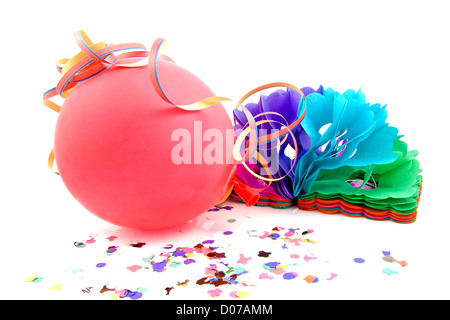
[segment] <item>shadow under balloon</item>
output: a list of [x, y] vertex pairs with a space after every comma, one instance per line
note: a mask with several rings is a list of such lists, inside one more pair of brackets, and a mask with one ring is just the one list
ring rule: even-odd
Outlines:
[[213, 237], [226, 231], [232, 231], [237, 230], [244, 221], [250, 217], [251, 208], [246, 207], [243, 203], [230, 199], [223, 204], [212, 208], [195, 218], [184, 223], [174, 226], [165, 228], [150, 230], [141, 230], [111, 225], [111, 227], [101, 228], [98, 233], [113, 235], [119, 239], [129, 243], [134, 241], [138, 241], [153, 245], [164, 245], [169, 243], [194, 240], [207, 237]]

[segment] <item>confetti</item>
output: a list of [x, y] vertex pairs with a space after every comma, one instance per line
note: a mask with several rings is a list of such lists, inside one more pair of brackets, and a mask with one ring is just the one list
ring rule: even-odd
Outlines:
[[306, 276], [303, 280], [305, 280], [308, 284], [309, 282], [309, 284], [318, 282], [318, 278], [314, 276], [310, 275]]
[[[252, 286], [257, 286], [257, 282], [246, 283], [250, 280], [263, 281], [267, 280], [276, 281], [292, 280], [299, 277], [310, 283], [318, 282], [318, 277], [303, 274], [299, 276], [299, 269], [292, 269], [299, 262], [283, 261], [283, 256], [292, 259], [298, 259], [302, 257], [307, 262], [318, 258], [312, 253], [289, 252], [293, 249], [298, 250], [300, 245], [304, 245], [309, 252], [309, 246], [318, 242], [304, 237], [312, 233], [313, 229], [288, 228], [277, 226], [263, 230], [250, 230], [246, 231], [251, 241], [260, 241], [268, 246], [255, 250], [243, 245], [243, 251], [235, 253], [235, 249], [228, 241], [224, 244], [210, 238], [203, 239], [189, 245], [179, 246], [174, 243], [167, 243], [152, 247], [144, 241], [129, 242], [125, 247], [117, 245], [111, 245], [111, 241], [118, 240], [116, 236], [106, 235], [102, 237], [91, 235], [89, 240], [74, 242], [75, 247], [82, 248], [94, 243], [99, 252], [110, 256], [124, 253], [128, 250], [132, 250], [134, 254], [140, 251], [131, 248], [142, 248], [146, 246], [155, 250], [152, 254], [140, 257], [141, 264], [133, 262], [123, 266], [130, 272], [145, 274], [144, 269], [159, 273], [164, 272], [174, 272], [174, 268], [184, 268], [192, 264], [199, 265], [190, 268], [203, 268], [205, 274], [196, 279], [186, 279], [182, 281], [176, 281], [159, 289], [164, 291], [166, 295], [173, 294], [172, 290], [179, 287], [190, 288], [189, 283], [200, 286], [206, 286], [205, 292], [212, 298], [217, 297], [223, 294], [223, 290], [231, 285]], [[127, 299], [134, 300], [142, 298], [148, 288], [133, 290], [127, 288], [113, 289], [104, 284], [100, 291], [101, 294], [112, 292], [106, 296], [112, 300]], [[267, 258], [275, 256], [281, 259], [261, 264], [248, 264], [254, 257]], [[249, 296], [249, 292], [242, 290], [233, 290], [229, 296], [233, 298], [245, 298]], [[214, 234], [224, 234], [234, 241], [234, 232], [226, 229]], [[89, 273], [80, 269], [72, 269], [72, 274], [78, 273], [88, 280]], [[85, 293], [93, 293], [94, 287], [77, 288]], [[106, 267], [106, 262], [93, 262], [98, 269]], [[238, 221], [234, 218], [224, 218], [229, 224]], [[331, 280], [338, 275], [331, 273], [327, 280]], [[232, 261], [226, 257], [232, 253], [231, 257], [239, 257]], [[37, 276], [28, 277], [28, 282], [32, 282]], [[218, 210], [230, 210], [230, 208], [216, 208]], [[131, 256], [124, 254], [122, 259]], [[185, 228], [185, 232], [190, 231], [189, 227]], [[58, 290], [57, 286], [52, 290]], [[245, 278], [248, 273], [249, 278]], [[183, 232], [183, 229], [177, 231]], [[102, 238], [104, 242], [102, 247]]]
[[277, 265], [281, 264], [278, 262], [271, 262], [263, 264], [263, 268], [271, 270], [275, 269], [277, 266]]
[[131, 299], [134, 300], [140, 299], [143, 295], [141, 292], [137, 291], [125, 290], [125, 292], [119, 296], [122, 298], [124, 298], [126, 297]]
[[217, 288], [216, 289], [210, 290], [207, 291], [208, 294], [213, 298], [213, 297], [217, 297], [220, 296], [223, 291], [221, 289]]
[[285, 268], [281, 267], [282, 266], [278, 266], [270, 271], [273, 273], [279, 275], [281, 275], [285, 273]]
[[240, 254], [240, 257], [238, 261], [236, 262], [238, 263], [242, 263], [240, 264], [246, 265], [248, 261], [252, 259], [252, 257], [248, 257], [248, 258], [246, 257], [242, 254]]
[[180, 286], [187, 287], [189, 282], [189, 281], [187, 278], [185, 281], [180, 283], [181, 282], [177, 282], [177, 284], [175, 285]]
[[266, 273], [262, 273], [259, 275], [259, 279], [272, 279], [275, 278], [271, 276]]
[[160, 262], [156, 263], [154, 263], [152, 264], [153, 270], [157, 272], [163, 272], [165, 269], [166, 264], [167, 266], [167, 260], [165, 259]]
[[140, 248], [144, 246], [145, 245], [147, 244], [144, 242], [138, 242], [136, 243], [131, 243], [130, 245], [131, 247]]
[[337, 277], [337, 274], [333, 273], [330, 273], [330, 277], [325, 280], [331, 280]]
[[353, 261], [357, 263], [363, 263], [366, 261], [362, 258], [354, 258]]
[[408, 265], [406, 261], [398, 261], [394, 259], [395, 262], [399, 264], [403, 267], [406, 267]]
[[169, 295], [170, 291], [174, 289], [174, 287], [166, 287], [164, 290], [166, 291], [166, 295]]
[[269, 256], [271, 253], [272, 252], [259, 251], [258, 256], [261, 257], [269, 257]]
[[72, 275], [73, 273], [74, 275], [80, 272], [83, 272], [83, 269], [75, 268], [77, 269], [73, 269], [72, 271]]
[[74, 246], [77, 248], [83, 248], [87, 245], [85, 243], [81, 242], [74, 242]]
[[246, 291], [236, 291], [235, 294], [236, 297], [241, 298], [247, 298], [249, 295], [250, 294]]
[[298, 274], [294, 272], [288, 272], [283, 274], [283, 279], [288, 280], [290, 280], [298, 277]]
[[317, 257], [310, 257], [312, 256], [305, 255], [303, 258], [304, 260], [309, 262], [310, 260], [317, 259]]
[[104, 292], [112, 291], [115, 291], [114, 287], [113, 289], [108, 288], [106, 285], [103, 285], [102, 289], [99, 291], [102, 295]]
[[141, 267], [143, 266], [137, 265], [133, 265], [126, 268], [132, 272], [135, 272], [143, 268]]
[[398, 272], [389, 268], [386, 268], [382, 270], [383, 272], [389, 276], [391, 276], [393, 274], [398, 274]]
[[91, 238], [90, 239], [86, 241], [86, 243], [91, 244], [96, 242], [95, 238], [93, 237]]
[[40, 282], [45, 278], [41, 277], [35, 276], [31, 276], [25, 279], [26, 282], [38, 283]]
[[62, 289], [62, 284], [57, 284], [53, 286], [48, 289], [48, 290], [52, 290], [61, 291]]

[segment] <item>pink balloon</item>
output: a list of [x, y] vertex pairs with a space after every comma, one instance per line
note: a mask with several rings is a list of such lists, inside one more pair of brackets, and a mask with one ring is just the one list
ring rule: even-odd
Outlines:
[[[228, 138], [233, 129], [231, 120], [221, 103], [199, 111], [186, 111], [169, 104], [160, 98], [151, 84], [147, 67], [113, 67], [75, 86], [67, 97], [57, 120], [54, 143], [55, 159], [61, 178], [69, 191], [78, 202], [98, 217], [116, 225], [140, 229], [154, 229], [178, 225], [199, 215], [219, 202], [233, 184], [236, 166]], [[215, 96], [211, 90], [193, 74], [171, 62], [160, 59], [158, 63], [158, 75], [165, 92], [175, 104], [189, 104], [204, 98]], [[207, 161], [204, 156], [208, 146], [213, 143], [221, 148], [223, 161], [218, 161], [217, 155], [212, 154], [216, 162]], [[187, 162], [179, 164], [181, 158], [173, 159], [174, 147], [181, 144], [192, 147], [176, 154]], [[204, 139], [208, 131], [222, 136], [223, 140]], [[188, 133], [191, 140], [187, 142], [173, 132]]]

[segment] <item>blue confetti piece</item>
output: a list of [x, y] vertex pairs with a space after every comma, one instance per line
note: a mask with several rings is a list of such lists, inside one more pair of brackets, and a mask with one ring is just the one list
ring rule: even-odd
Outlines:
[[295, 274], [289, 272], [284, 274], [283, 275], [283, 279], [288, 280], [294, 279], [296, 276]]
[[354, 262], [359, 263], [363, 263], [366, 261], [362, 258], [354, 258], [354, 260], [353, 258]]
[[391, 255], [390, 251], [385, 251], [383, 250], [382, 252], [384, 256], [390, 256]]

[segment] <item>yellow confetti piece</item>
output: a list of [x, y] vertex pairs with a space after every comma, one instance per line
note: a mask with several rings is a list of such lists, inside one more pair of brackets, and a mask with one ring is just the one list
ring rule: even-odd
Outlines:
[[185, 257], [189, 257], [187, 258], [191, 257], [194, 257], [196, 255], [193, 253], [185, 253]]
[[277, 265], [276, 268], [282, 268], [283, 270], [287, 270], [288, 267], [285, 265]]
[[32, 275], [34, 276], [31, 276], [25, 279], [26, 282], [32, 282], [39, 277]]
[[62, 284], [57, 284], [53, 286], [48, 289], [49, 290], [55, 290], [60, 291], [62, 290], [61, 286], [62, 288]]
[[120, 300], [121, 298], [120, 297], [120, 293], [119, 293], [112, 295], [110, 299], [111, 300]]
[[246, 291], [238, 291], [234, 294], [238, 297], [241, 298], [247, 298], [249, 295], [250, 294]]

